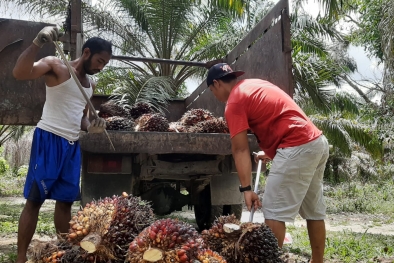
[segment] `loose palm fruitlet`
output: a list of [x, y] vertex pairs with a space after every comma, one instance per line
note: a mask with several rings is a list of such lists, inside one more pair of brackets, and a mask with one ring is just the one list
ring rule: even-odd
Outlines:
[[153, 114], [145, 114], [139, 117], [136, 121], [135, 131], [151, 131], [164, 132], [168, 131], [169, 127], [169, 123], [167, 119], [162, 115], [157, 113]]
[[206, 249], [199, 251], [197, 257], [200, 263], [227, 263], [227, 261], [221, 256], [216, 252], [213, 251], [209, 249]]
[[146, 103], [142, 102], [137, 102], [139, 103], [136, 103], [130, 108], [129, 113], [133, 119], [137, 119], [138, 118], [144, 114], [154, 113], [153, 109]]
[[65, 252], [66, 251], [56, 251], [58, 252], [54, 252], [49, 256], [44, 256], [42, 259], [43, 262], [46, 263], [55, 263], [62, 262], [62, 258]]
[[179, 121], [185, 125], [189, 125], [192, 126], [200, 122], [215, 118], [214, 117], [213, 115], [210, 111], [203, 109], [191, 109], [183, 114], [183, 115]]
[[200, 133], [229, 133], [229, 130], [226, 121], [222, 118], [217, 118], [213, 117], [212, 119], [207, 120], [200, 122], [199, 122], [193, 126], [189, 129], [189, 132]]
[[189, 126], [187, 126], [179, 122], [171, 122], [170, 124], [169, 122], [169, 127], [168, 131], [171, 132], [179, 132], [177, 133], [184, 132], [188, 132]]
[[117, 116], [111, 117], [105, 118], [106, 122], [106, 129], [109, 130], [131, 131], [134, 130], [135, 123], [130, 119], [122, 117]]
[[144, 229], [134, 240], [130, 245], [127, 258], [130, 263], [144, 263], [148, 262], [167, 263], [173, 263], [177, 262], [184, 263], [190, 263], [197, 259], [198, 251], [204, 249], [203, 240], [196, 230], [189, 224], [173, 219], [162, 219], [156, 221], [150, 226]]
[[129, 111], [125, 109], [121, 106], [116, 104], [112, 101], [109, 101], [105, 103], [100, 105], [99, 114], [98, 112], [99, 117], [104, 118], [113, 117], [115, 116], [122, 117], [130, 119], [130, 115]]

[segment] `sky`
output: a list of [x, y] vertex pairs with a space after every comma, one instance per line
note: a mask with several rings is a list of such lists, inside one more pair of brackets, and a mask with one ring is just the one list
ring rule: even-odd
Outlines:
[[[380, 78], [382, 74], [382, 65], [378, 65], [377, 59], [373, 58], [368, 58], [365, 51], [360, 47], [350, 46], [349, 50], [350, 56], [354, 58], [357, 64], [358, 72], [351, 77], [356, 80], [367, 79], [373, 79], [375, 80]], [[61, 26], [63, 19], [55, 19], [46, 17], [42, 17], [37, 14], [32, 14], [24, 11], [21, 7], [17, 7], [12, 4], [5, 4], [0, 0], [0, 18], [8, 18], [24, 20], [39, 21], [49, 22], [57, 24]], [[315, 15], [319, 13], [319, 7], [318, 3], [314, 0], [310, 0], [307, 5], [304, 6], [305, 11], [309, 12], [310, 14]], [[200, 83], [190, 78], [186, 83], [189, 93], [193, 92], [197, 88]], [[349, 87], [345, 85], [342, 87], [349, 92], [355, 92]], [[99, 0], [87, 0], [94, 4]], [[291, 0], [290, 3], [291, 6]]]

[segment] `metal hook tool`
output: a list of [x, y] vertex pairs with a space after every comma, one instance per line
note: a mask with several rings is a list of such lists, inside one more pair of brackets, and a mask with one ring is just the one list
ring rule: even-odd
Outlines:
[[[263, 160], [259, 159], [257, 171], [255, 180], [254, 191], [257, 195], [259, 182], [260, 179], [260, 175], [262, 167], [262, 161]], [[255, 210], [254, 209], [254, 205], [252, 204], [249, 220], [249, 222], [253, 222], [253, 218]], [[255, 154], [256, 155], [258, 153], [253, 152], [253, 154]]]

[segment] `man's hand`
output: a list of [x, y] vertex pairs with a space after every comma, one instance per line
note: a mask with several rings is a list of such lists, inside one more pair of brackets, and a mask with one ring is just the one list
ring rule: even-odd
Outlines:
[[255, 192], [251, 191], [245, 191], [244, 194], [244, 198], [246, 206], [249, 211], [250, 211], [253, 204], [255, 211], [259, 208], [262, 207], [262, 204], [258, 196]]
[[41, 48], [45, 43], [49, 43], [54, 41], [58, 41], [59, 39], [63, 34], [64, 33], [59, 33], [59, 32], [57, 27], [49, 26], [48, 27], [44, 27], [37, 35], [36, 37], [33, 41], [34, 44]]
[[266, 155], [264, 151], [260, 151], [256, 154], [254, 154], [254, 159], [257, 164], [260, 158], [261, 159], [263, 163], [267, 163], [272, 160]]
[[106, 122], [103, 118], [99, 118], [94, 120], [90, 123], [90, 124], [87, 129], [88, 133], [103, 133], [106, 128]]

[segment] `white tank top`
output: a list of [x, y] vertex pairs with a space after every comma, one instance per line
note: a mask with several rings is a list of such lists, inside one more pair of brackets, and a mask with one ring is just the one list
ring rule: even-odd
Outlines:
[[[79, 138], [79, 133], [81, 129], [81, 123], [83, 112], [87, 103], [73, 78], [71, 76], [68, 80], [56, 86], [52, 87], [46, 86], [46, 98], [41, 119], [38, 123], [37, 127], [46, 131], [53, 133], [70, 141], [77, 141]], [[93, 90], [90, 84], [89, 88], [83, 88], [89, 98], [92, 96]]]

